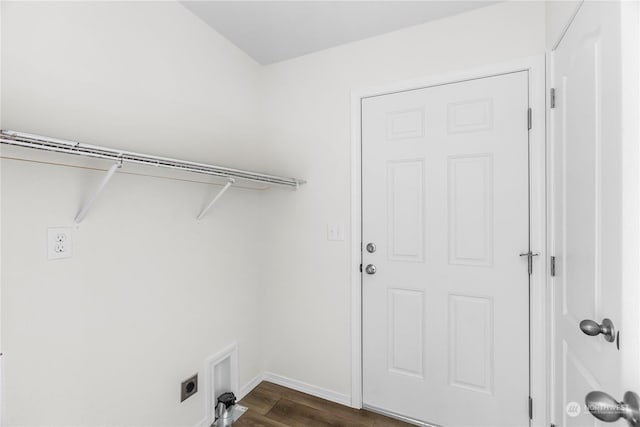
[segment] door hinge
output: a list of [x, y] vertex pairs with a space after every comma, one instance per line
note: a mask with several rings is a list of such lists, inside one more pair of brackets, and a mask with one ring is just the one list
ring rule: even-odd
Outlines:
[[555, 277], [556, 273], [556, 258], [555, 256], [551, 256], [550, 259], [550, 275], [553, 277]]
[[533, 257], [539, 256], [539, 253], [533, 252], [530, 249], [527, 253], [522, 253], [518, 256], [523, 257], [527, 257], [527, 264], [528, 274], [532, 276], [533, 270]]
[[531, 130], [532, 126], [532, 109], [528, 107], [527, 116], [528, 130]]
[[533, 418], [533, 400], [530, 396], [529, 398], [529, 419], [532, 420]]
[[550, 108], [553, 109], [556, 107], [556, 90], [555, 88], [551, 88], [550, 91]]

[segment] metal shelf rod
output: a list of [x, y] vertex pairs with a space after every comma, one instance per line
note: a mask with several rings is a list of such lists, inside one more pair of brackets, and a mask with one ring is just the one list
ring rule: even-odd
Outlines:
[[0, 130], [0, 143], [46, 151], [78, 155], [111, 160], [166, 168], [220, 177], [230, 178], [289, 187], [296, 189], [307, 181], [292, 178], [282, 177], [255, 172], [181, 160], [138, 153], [117, 150], [106, 147], [87, 144], [25, 133], [8, 130]]

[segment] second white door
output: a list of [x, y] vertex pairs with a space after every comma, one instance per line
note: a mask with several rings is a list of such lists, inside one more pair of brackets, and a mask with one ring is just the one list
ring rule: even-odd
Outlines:
[[451, 426], [525, 426], [529, 424], [529, 282], [526, 257], [518, 256], [529, 251], [528, 72], [520, 72], [363, 99], [362, 103], [363, 241], [363, 396], [364, 406], [432, 424]]

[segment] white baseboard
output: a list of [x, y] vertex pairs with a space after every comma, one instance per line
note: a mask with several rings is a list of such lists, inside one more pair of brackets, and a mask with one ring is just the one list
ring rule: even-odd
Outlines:
[[247, 395], [257, 386], [263, 381], [264, 375], [262, 374], [258, 374], [251, 380], [243, 386], [238, 390], [237, 400], [241, 400]]
[[350, 407], [351, 405], [351, 398], [349, 395], [340, 393], [332, 390], [327, 389], [283, 376], [268, 372], [263, 373], [263, 380], [314, 396], [320, 398]]

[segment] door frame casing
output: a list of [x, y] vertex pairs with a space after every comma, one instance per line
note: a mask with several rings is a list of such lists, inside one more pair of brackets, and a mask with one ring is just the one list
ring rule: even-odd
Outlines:
[[548, 384], [549, 373], [547, 333], [548, 329], [546, 276], [548, 265], [546, 238], [546, 116], [545, 59], [544, 54], [493, 65], [416, 80], [399, 82], [379, 87], [353, 90], [351, 94], [351, 258], [351, 328], [352, 350], [351, 406], [359, 409], [363, 407], [362, 384], [362, 276], [360, 269], [362, 258], [362, 208], [361, 203], [362, 189], [361, 103], [364, 98], [494, 76], [527, 70], [529, 78], [529, 106], [532, 110], [532, 126], [529, 133], [530, 203], [530, 242], [531, 250], [540, 254], [534, 262], [533, 273], [530, 277], [530, 395], [533, 400], [533, 415], [531, 426], [547, 426], [549, 417]]

